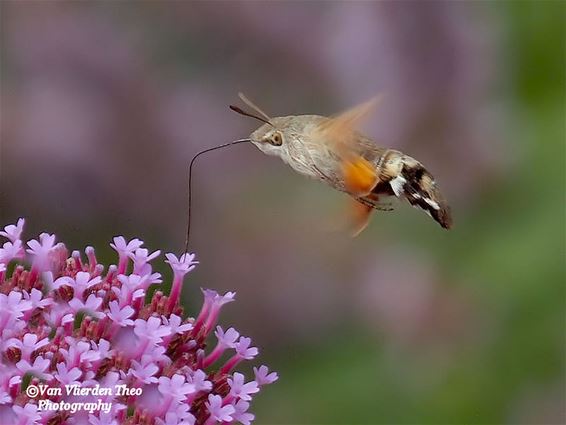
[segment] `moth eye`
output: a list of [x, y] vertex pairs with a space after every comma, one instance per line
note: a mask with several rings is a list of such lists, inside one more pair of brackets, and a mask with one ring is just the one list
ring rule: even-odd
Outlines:
[[281, 146], [282, 144], [282, 138], [280, 133], [279, 132], [275, 132], [271, 137], [270, 141], [272, 145], [277, 146]]

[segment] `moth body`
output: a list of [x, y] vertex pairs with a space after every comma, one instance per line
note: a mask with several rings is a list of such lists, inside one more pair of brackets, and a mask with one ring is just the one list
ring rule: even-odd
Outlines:
[[326, 117], [318, 115], [306, 115], [275, 117], [270, 118], [244, 97], [240, 97], [257, 111], [262, 118], [254, 116], [265, 123], [250, 135], [250, 141], [263, 152], [269, 155], [277, 156], [297, 172], [308, 177], [323, 181], [332, 187], [351, 196], [362, 209], [361, 219], [356, 234], [364, 228], [372, 209], [389, 209], [389, 200], [397, 198], [405, 199], [412, 205], [424, 211], [443, 227], [447, 229], [451, 227], [452, 221], [449, 207], [439, 190], [433, 177], [419, 161], [399, 151], [378, 146], [374, 141], [354, 129], [353, 124], [360, 118], [360, 110], [353, 109], [335, 117]]

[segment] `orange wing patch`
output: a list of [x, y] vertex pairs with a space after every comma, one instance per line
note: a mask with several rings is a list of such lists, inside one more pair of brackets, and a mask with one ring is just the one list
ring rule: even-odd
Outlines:
[[374, 168], [368, 161], [361, 157], [357, 157], [356, 159], [350, 160], [344, 160], [342, 167], [343, 176], [346, 189], [351, 193], [357, 196], [362, 197], [368, 195], [377, 184], [379, 180]]

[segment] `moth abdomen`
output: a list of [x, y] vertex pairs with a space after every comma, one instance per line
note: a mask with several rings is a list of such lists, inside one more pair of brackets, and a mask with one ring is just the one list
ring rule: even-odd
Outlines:
[[410, 161], [404, 165], [400, 174], [404, 182], [402, 188], [405, 196], [410, 204], [423, 210], [427, 213], [445, 229], [450, 229], [452, 225], [452, 219], [450, 209], [446, 201], [440, 192], [433, 177], [420, 163]]
[[382, 197], [393, 197], [404, 198], [413, 206], [422, 210], [430, 216], [444, 228], [449, 229], [452, 225], [452, 219], [450, 209], [446, 201], [440, 192], [431, 173], [417, 160], [396, 150], [388, 150], [375, 161], [376, 169], [379, 177], [378, 182], [369, 195], [364, 199], [373, 207], [379, 209]]

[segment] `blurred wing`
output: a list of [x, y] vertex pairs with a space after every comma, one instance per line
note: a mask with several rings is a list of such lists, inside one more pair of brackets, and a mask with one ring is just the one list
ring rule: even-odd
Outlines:
[[376, 96], [366, 102], [345, 111], [339, 114], [329, 118], [318, 125], [315, 131], [315, 135], [319, 137], [321, 141], [329, 145], [334, 149], [346, 155], [347, 155], [353, 150], [354, 146], [356, 130], [363, 118], [367, 116], [378, 104], [382, 96]]
[[373, 165], [363, 158], [356, 141], [358, 135], [356, 129], [362, 119], [368, 115], [379, 103], [381, 97], [376, 97], [362, 104], [348, 110], [336, 116], [327, 119], [317, 126], [313, 133], [313, 139], [324, 144], [340, 158], [345, 187], [352, 195], [362, 197], [368, 195], [379, 181], [377, 174]]
[[367, 226], [374, 210], [387, 211], [392, 211], [398, 202], [398, 198], [387, 196], [378, 196], [374, 193], [373, 193], [363, 198], [359, 198], [351, 200], [351, 204], [349, 216], [349, 228], [351, 236], [354, 237], [358, 236]]
[[368, 101], [343, 112], [326, 120], [319, 125], [317, 130], [327, 143], [345, 146], [335, 146], [339, 149], [345, 149], [350, 144], [354, 142], [353, 137], [357, 128], [363, 119], [378, 105], [381, 100], [382, 96], [376, 96]]
[[358, 236], [367, 226], [369, 223], [373, 209], [372, 207], [360, 202], [356, 200], [352, 200], [352, 206], [351, 206], [349, 231], [351, 236], [354, 237]]

